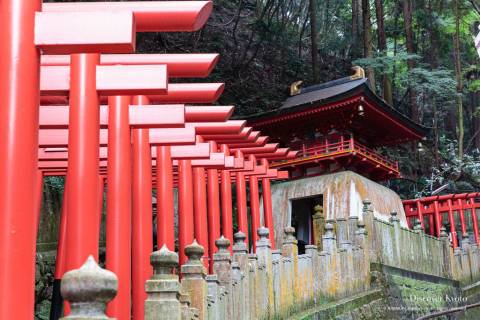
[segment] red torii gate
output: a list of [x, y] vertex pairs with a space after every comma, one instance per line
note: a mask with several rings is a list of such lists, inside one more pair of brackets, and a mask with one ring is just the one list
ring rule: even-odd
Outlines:
[[[189, 219], [196, 221], [196, 226], [202, 226], [191, 205], [193, 167], [207, 168], [209, 199], [213, 204], [208, 209], [213, 228], [219, 230], [218, 168], [221, 169], [223, 233], [232, 238], [231, 197], [227, 189], [234, 175], [246, 209], [245, 177], [250, 177], [254, 230], [259, 227], [258, 179], [285, 178], [280, 172], [268, 169], [268, 161], [257, 167], [255, 153], [262, 159], [295, 156], [286, 150], [278, 152], [278, 146], [266, 143], [266, 139], [242, 129], [243, 124], [232, 124], [233, 129], [204, 121], [200, 112], [191, 111], [194, 124], [188, 124], [187, 107], [171, 106], [171, 111], [184, 109], [184, 119], [179, 115], [160, 125], [139, 116], [143, 113], [159, 116], [162, 107], [142, 108], [151, 103], [209, 103], [215, 101], [223, 90], [223, 84], [167, 83], [167, 69], [170, 77], [206, 76], [217, 62], [218, 55], [193, 55], [189, 63], [181, 60], [188, 55], [99, 55], [105, 53], [134, 52], [136, 31], [195, 31], [202, 27], [211, 12], [211, 1], [92, 3], [51, 3], [42, 5], [36, 1], [5, 0], [0, 3], [0, 25], [9, 37], [0, 46], [2, 56], [0, 82], [0, 103], [5, 106], [0, 112], [0, 179], [0, 209], [5, 213], [0, 219], [0, 228], [7, 231], [0, 239], [0, 256], [10, 259], [0, 264], [0, 280], [3, 300], [0, 304], [0, 316], [7, 319], [30, 319], [33, 308], [33, 274], [37, 217], [40, 208], [41, 178], [37, 166], [47, 174], [68, 174], [62, 217], [68, 217], [68, 224], [63, 221], [61, 228], [67, 239], [67, 257], [56, 259], [66, 262], [65, 270], [79, 267], [88, 254], [94, 254], [98, 249], [98, 230], [99, 195], [103, 187], [102, 166], [107, 168], [109, 189], [107, 197], [109, 217], [129, 215], [125, 210], [130, 207], [130, 189], [132, 185], [134, 211], [132, 225], [135, 268], [133, 319], [143, 319], [144, 282], [151, 272], [148, 258], [152, 249], [147, 235], [151, 229], [151, 209], [152, 167], [151, 144], [157, 142], [157, 186], [172, 190], [174, 181], [173, 170], [175, 152], [181, 152], [178, 162], [178, 181], [181, 209], [181, 247], [190, 243], [197, 231], [190, 228]], [[121, 268], [117, 253], [130, 245], [122, 241], [122, 231], [130, 232], [129, 224], [122, 218], [123, 223], [107, 222], [113, 232], [109, 242], [115, 246], [107, 248], [107, 265], [110, 269]], [[130, 305], [126, 287], [121, 287], [117, 298], [109, 306], [109, 314], [125, 320], [130, 316]], [[201, 146], [195, 134], [203, 134], [211, 149], [209, 160], [197, 159], [199, 150], [187, 148], [177, 151], [171, 144]], [[45, 104], [70, 104], [56, 110], [49, 108], [50, 112], [63, 115], [48, 117], [46, 123], [39, 122], [38, 100]], [[119, 173], [130, 171], [130, 117], [133, 121], [132, 135], [133, 151], [133, 179]], [[205, 137], [218, 134], [237, 135], [231, 143]], [[68, 147], [68, 154], [58, 150], [54, 157], [39, 147]], [[71, 54], [71, 56], [43, 56], [40, 68], [39, 49], [45, 54]], [[107, 117], [98, 104], [109, 100]], [[165, 201], [173, 216], [173, 199]], [[20, 195], [37, 200], [29, 202], [19, 199]], [[36, 221], [29, 230], [24, 221]], [[249, 161], [244, 161], [241, 153], [249, 154]], [[241, 230], [246, 234], [249, 228], [242, 224]], [[100, 151], [108, 163], [100, 159]], [[269, 189], [264, 187], [264, 199]], [[128, 273], [124, 268], [116, 273]], [[230, 148], [237, 158], [230, 156]], [[219, 121], [214, 117], [206, 121]], [[13, 275], [22, 273], [21, 279]]]
[[460, 232], [462, 237], [467, 234], [467, 225], [465, 217], [466, 210], [470, 210], [475, 243], [479, 244], [478, 225], [477, 214], [476, 209], [480, 207], [478, 200], [480, 193], [465, 193], [461, 194], [453, 194], [425, 197], [426, 198], [404, 200], [403, 203], [408, 223], [411, 228], [413, 225], [413, 221], [416, 217], [420, 221], [422, 229], [426, 229], [424, 219], [428, 217], [429, 223], [430, 235], [439, 237], [440, 229], [442, 225], [443, 214], [446, 214], [449, 224], [453, 247], [455, 248], [459, 245], [457, 237], [458, 234], [455, 225], [455, 216], [459, 217], [460, 224], [461, 228]]

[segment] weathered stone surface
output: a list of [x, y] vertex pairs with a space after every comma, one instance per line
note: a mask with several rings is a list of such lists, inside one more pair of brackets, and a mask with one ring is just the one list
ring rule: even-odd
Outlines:
[[273, 217], [275, 229], [275, 241], [276, 247], [280, 247], [283, 241], [282, 236], [284, 227], [290, 224], [291, 210], [290, 200], [317, 195], [323, 195], [323, 207], [325, 219], [336, 219], [340, 217], [347, 218], [352, 215], [362, 217], [362, 199], [370, 199], [374, 209], [374, 216], [387, 222], [390, 216], [389, 213], [393, 211], [397, 212], [399, 217], [401, 226], [406, 227], [407, 225], [404, 210], [399, 196], [393, 191], [383, 186], [353, 172], [349, 171], [342, 172], [284, 182], [272, 185], [272, 195]]
[[189, 296], [191, 307], [197, 309], [198, 318], [203, 320], [207, 318], [207, 301], [206, 297], [208, 292], [207, 283], [205, 280], [206, 270], [201, 260], [204, 253], [204, 248], [195, 241], [192, 244], [185, 247], [185, 253], [188, 258], [187, 262], [181, 266], [181, 271], [183, 276], [182, 281], [182, 291]]
[[315, 240], [315, 244], [320, 252], [322, 249], [322, 238], [324, 233], [325, 221], [323, 206], [318, 205], [316, 206], [315, 207], [315, 211], [313, 216], [312, 217], [313, 232], [313, 236]]
[[230, 241], [222, 235], [221, 237], [215, 241], [218, 251], [214, 254], [213, 259], [213, 272], [217, 275], [219, 283], [224, 291], [221, 306], [225, 311], [225, 317], [230, 320], [232, 316], [232, 309], [230, 293], [231, 293], [231, 282], [232, 278], [231, 269], [231, 257], [230, 252], [228, 249], [230, 245]]
[[178, 276], [172, 273], [173, 269], [178, 267], [179, 259], [177, 254], [168, 250], [165, 244], [161, 249], [152, 253], [150, 258], [154, 273], [151, 278], [146, 282], [145, 286], [147, 294], [147, 298], [145, 302], [145, 320], [180, 320], [182, 317], [181, 305], [179, 300], [180, 294], [180, 284]]
[[62, 319], [77, 320], [110, 319], [105, 315], [106, 303], [114, 298], [117, 292], [118, 286], [118, 281], [115, 274], [107, 270], [100, 268], [92, 256], [89, 256], [86, 262], [80, 268], [65, 273], [61, 285], [61, 291], [63, 298], [70, 303], [70, 314]]

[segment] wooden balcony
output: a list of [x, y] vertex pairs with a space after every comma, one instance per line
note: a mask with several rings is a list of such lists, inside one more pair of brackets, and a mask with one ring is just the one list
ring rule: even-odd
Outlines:
[[[341, 168], [354, 171], [367, 176], [373, 176], [375, 180], [383, 180], [394, 177], [400, 177], [398, 162], [389, 160], [374, 150], [363, 145], [351, 138], [349, 139], [341, 139], [340, 141], [327, 143], [323, 142], [315, 142], [303, 145], [295, 150], [299, 151], [297, 158], [274, 163], [271, 167], [278, 168], [283, 168], [291, 171], [300, 168], [306, 169], [318, 166], [324, 169], [316, 174], [329, 173], [329, 167], [325, 164], [334, 162]], [[315, 175], [306, 173], [304, 176]]]

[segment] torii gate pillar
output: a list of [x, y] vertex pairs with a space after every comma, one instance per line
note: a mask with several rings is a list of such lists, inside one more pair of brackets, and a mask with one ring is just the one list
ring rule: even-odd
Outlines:
[[0, 27], [3, 36], [0, 45], [0, 201], [0, 297], [0, 319], [31, 319], [34, 308], [34, 289], [35, 267], [36, 224], [24, 222], [35, 221], [37, 214], [34, 201], [24, 200], [36, 198], [35, 187], [37, 164], [39, 81], [39, 53], [34, 44], [34, 32], [35, 12], [41, 10], [41, 1], [35, 0], [26, 1], [10, 0], [1, 0], [0, 5]]
[[[132, 192], [133, 196], [132, 201], [133, 206], [132, 215], [132, 312], [134, 320], [140, 320], [144, 319], [144, 302], [146, 298], [146, 294], [144, 286], [146, 280], [150, 277], [153, 272], [150, 262], [150, 255], [153, 250], [152, 197], [152, 183], [151, 150], [149, 138], [149, 129], [132, 129], [133, 153], [133, 169]], [[148, 98], [144, 96], [135, 96], [133, 99], [133, 104], [140, 105], [145, 105], [149, 104]]]
[[[70, 82], [69, 145], [69, 152], [67, 177], [69, 185], [68, 191], [67, 211], [68, 231], [66, 237], [66, 271], [79, 268], [90, 254], [98, 259], [98, 243], [99, 231], [97, 227], [99, 223], [98, 219], [99, 157], [99, 130], [100, 126], [99, 113], [99, 99], [96, 87], [96, 67], [100, 61], [100, 55], [96, 53], [71, 54]], [[88, 231], [89, 235], [84, 234]]]

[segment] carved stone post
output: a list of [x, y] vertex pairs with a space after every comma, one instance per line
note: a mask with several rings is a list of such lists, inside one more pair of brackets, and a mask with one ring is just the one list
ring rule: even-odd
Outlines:
[[364, 221], [360, 220], [358, 221], [357, 222], [357, 229], [355, 232], [355, 244], [365, 250], [366, 254], [368, 252], [366, 246], [366, 240], [367, 232], [365, 228], [365, 224]]
[[207, 303], [208, 301], [208, 318], [209, 320], [213, 320], [222, 319], [220, 318], [219, 309], [219, 301], [218, 303], [219, 297], [219, 285], [217, 275], [213, 274], [212, 275], [208, 275], [207, 274], [206, 279], [208, 290]]
[[417, 233], [421, 233], [423, 230], [423, 228], [422, 228], [420, 220], [417, 218], [415, 218], [413, 229], [413, 231]]
[[189, 320], [193, 318], [193, 314], [190, 308], [191, 302], [190, 296], [188, 294], [182, 293], [179, 295], [179, 299], [182, 316], [182, 320]]
[[[452, 259], [450, 247], [450, 242], [446, 230], [445, 226], [441, 226], [439, 238], [442, 242], [443, 259], [444, 263], [443, 276], [449, 278], [453, 276], [452, 273], [452, 263], [451, 259]], [[421, 230], [421, 225], [420, 228]]]
[[327, 220], [325, 227], [325, 233], [323, 237], [323, 250], [320, 254], [320, 264], [322, 276], [321, 281], [321, 289], [323, 294], [329, 297], [335, 297], [339, 289], [338, 283], [339, 273], [341, 267], [338, 262], [337, 245], [336, 238], [334, 232], [334, 227], [331, 220]]
[[348, 229], [349, 231], [348, 238], [352, 244], [354, 244], [356, 240], [356, 233], [358, 226], [359, 219], [358, 216], [349, 216], [348, 221]]
[[[356, 271], [363, 275], [361, 276], [360, 283], [366, 291], [370, 286], [370, 259], [369, 250], [367, 242], [367, 233], [364, 221], [358, 219], [357, 224], [357, 230], [355, 233], [355, 239], [356, 245], [360, 248], [357, 250], [361, 250], [361, 255], [360, 259], [363, 263], [363, 267], [359, 268], [361, 269]], [[360, 263], [362, 262], [357, 262]]]
[[207, 284], [205, 280], [206, 270], [201, 260], [204, 253], [204, 248], [195, 241], [190, 245], [185, 247], [185, 253], [189, 260], [185, 264], [181, 266], [181, 271], [183, 276], [182, 281], [182, 291], [190, 296], [191, 303], [191, 307], [198, 309], [199, 318], [202, 320], [206, 319], [207, 307], [207, 299], [206, 299], [208, 292]]
[[257, 307], [256, 302], [257, 294], [255, 286], [255, 284], [258, 278], [258, 272], [257, 255], [255, 254], [250, 254], [248, 255], [249, 265], [249, 275], [248, 279], [249, 283], [249, 289], [248, 293], [250, 301], [249, 307], [250, 307], [249, 311], [250, 319], [257, 319]]
[[240, 231], [234, 234], [233, 256], [233, 262], [238, 263], [239, 268], [241, 277], [240, 281], [241, 289], [241, 299], [240, 303], [244, 311], [245, 310], [249, 310], [250, 301], [249, 288], [249, 273], [248, 253], [248, 249], [245, 242], [246, 238], [245, 234]]
[[86, 262], [78, 269], [72, 270], [66, 273], [63, 278], [61, 284], [61, 291], [63, 298], [69, 302], [71, 310], [69, 315], [60, 319], [98, 320], [105, 319], [113, 319], [107, 317], [105, 313], [106, 303], [114, 298], [117, 292], [118, 286], [118, 281], [115, 274], [107, 270], [100, 268], [92, 256], [89, 256]]
[[323, 251], [330, 253], [334, 253], [337, 249], [337, 244], [336, 237], [333, 231], [334, 229], [334, 225], [333, 227], [332, 221], [328, 220], [325, 226], [325, 233], [323, 237]]
[[213, 269], [218, 278], [220, 285], [224, 287], [225, 291], [225, 295], [223, 301], [226, 307], [226, 318], [231, 320], [231, 306], [230, 302], [228, 298], [231, 292], [231, 257], [230, 252], [228, 249], [230, 245], [230, 241], [226, 238], [222, 236], [214, 242], [219, 250], [214, 254], [213, 259]]
[[273, 316], [274, 310], [273, 280], [273, 270], [271, 248], [271, 244], [269, 238], [269, 229], [264, 227], [260, 227], [257, 231], [258, 236], [259, 240], [258, 240], [256, 245], [257, 249], [256, 253], [257, 253], [259, 265], [265, 266], [266, 286], [263, 290], [265, 294], [265, 305], [267, 313]]
[[402, 245], [400, 242], [400, 231], [401, 233], [400, 226], [400, 221], [398, 217], [397, 212], [391, 212], [390, 215], [389, 221], [393, 224], [394, 232], [394, 243], [395, 251], [394, 253], [396, 261], [400, 262], [402, 251], [401, 247]]
[[180, 294], [180, 284], [178, 276], [172, 273], [174, 268], [178, 267], [179, 261], [178, 254], [171, 251], [164, 245], [160, 250], [152, 253], [150, 257], [151, 264], [155, 272], [150, 279], [146, 281], [145, 287], [147, 294], [147, 298], [145, 302], [145, 320], [180, 320], [182, 315], [179, 298]]
[[368, 252], [370, 253], [370, 260], [375, 262], [376, 258], [375, 246], [374, 241], [375, 241], [374, 224], [374, 214], [370, 199], [364, 199], [363, 202], [362, 215], [362, 219], [365, 225], [365, 228], [367, 232], [367, 240], [366, 244], [368, 248]]
[[337, 218], [336, 222], [337, 228], [336, 227], [337, 242], [339, 246], [340, 249], [347, 250], [351, 245], [351, 243], [348, 238], [348, 228], [347, 219], [343, 218]]
[[233, 317], [232, 320], [242, 320], [242, 314], [245, 310], [243, 307], [243, 290], [242, 277], [240, 267], [237, 262], [232, 262], [232, 290], [231, 294], [232, 300], [231, 299], [232, 309], [232, 313]]
[[318, 248], [314, 245], [306, 245], [305, 250], [306, 254], [310, 256], [312, 261], [311, 266], [311, 276], [313, 281], [312, 286], [311, 297], [316, 304], [317, 299], [319, 296], [320, 290], [319, 292], [320, 282], [320, 273], [318, 252]]
[[245, 234], [240, 231], [234, 234], [233, 256], [233, 261], [238, 263], [241, 271], [244, 272], [247, 270], [248, 264], [248, 249], [245, 242], [246, 238]]
[[322, 238], [324, 233], [325, 219], [324, 215], [323, 206], [319, 205], [318, 205], [314, 208], [315, 212], [313, 216], [312, 215], [313, 223], [313, 231], [314, 235], [315, 243], [319, 251], [323, 250], [322, 249]]
[[[298, 283], [298, 251], [297, 240], [294, 235], [295, 230], [292, 226], [287, 226], [284, 230], [285, 235], [282, 247], [282, 254], [283, 256], [291, 259], [291, 264], [292, 268], [289, 272], [292, 280], [293, 294], [292, 298], [293, 298], [292, 304], [295, 303], [300, 295], [300, 290]], [[289, 307], [287, 304], [283, 307]]]

